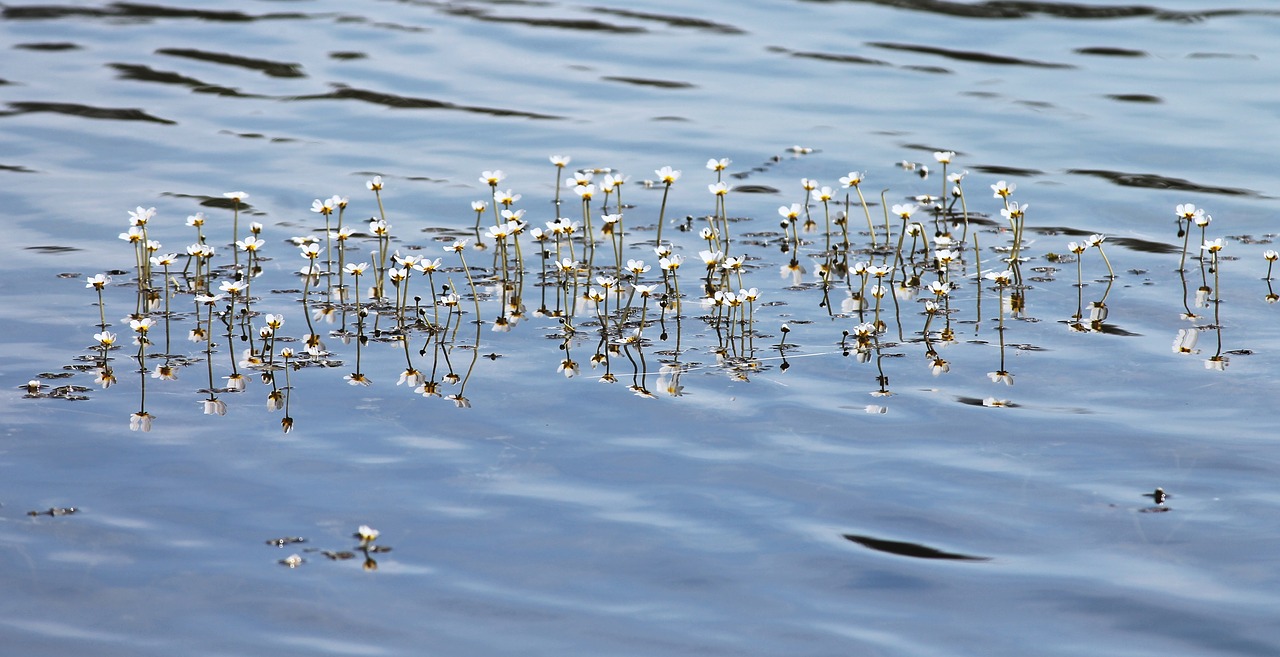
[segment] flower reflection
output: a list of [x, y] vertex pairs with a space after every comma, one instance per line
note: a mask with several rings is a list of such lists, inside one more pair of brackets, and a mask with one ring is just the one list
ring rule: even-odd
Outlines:
[[226, 414], [227, 408], [226, 403], [216, 397], [212, 397], [202, 401], [203, 414], [208, 415], [217, 415], [222, 416]]
[[145, 411], [140, 411], [130, 416], [130, 431], [151, 432], [154, 416]]
[[1194, 328], [1179, 329], [1173, 341], [1172, 348], [1174, 353], [1192, 354], [1199, 353], [1199, 350], [1195, 348], [1199, 337], [1199, 330]]

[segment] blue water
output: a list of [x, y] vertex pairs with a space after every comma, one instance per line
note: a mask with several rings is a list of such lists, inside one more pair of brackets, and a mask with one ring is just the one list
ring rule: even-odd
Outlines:
[[[7, 3], [0, 15], [0, 175], [7, 202], [0, 296], [3, 439], [0, 443], [0, 643], [22, 655], [478, 655], [533, 654], [682, 655], [1276, 655], [1278, 453], [1272, 444], [1278, 342], [1264, 255], [1276, 233], [1274, 48], [1280, 17], [1270, 2], [1122, 4], [886, 2], [604, 2], [453, 2]], [[417, 334], [409, 357], [419, 370], [458, 373], [470, 410], [396, 386], [405, 350], [376, 338], [360, 352], [371, 387], [348, 386], [356, 345], [325, 337], [337, 365], [290, 372], [288, 434], [254, 370], [245, 393], [220, 392], [227, 415], [203, 415], [204, 346], [185, 340], [195, 312], [190, 295], [177, 295], [167, 349], [180, 365], [176, 382], [138, 375], [125, 315], [135, 310], [127, 211], [155, 206], [152, 237], [178, 253], [195, 238], [184, 218], [203, 210], [220, 266], [230, 259], [230, 190], [250, 193], [240, 221], [264, 223], [263, 275], [253, 281], [258, 311], [284, 313], [286, 341], [306, 333], [293, 237], [322, 229], [311, 200], [349, 194], [348, 220], [362, 229], [379, 208], [364, 183], [379, 174], [395, 248], [444, 258], [456, 287], [465, 277], [446, 244], [472, 232], [483, 171], [502, 168], [534, 227], [553, 217], [554, 153], [626, 174], [627, 258], [658, 264], [651, 248], [663, 189], [642, 184], [666, 165], [683, 171], [668, 200], [663, 237], [684, 255], [679, 397], [659, 374], [678, 348], [651, 325], [641, 346], [594, 368], [600, 326], [585, 313], [568, 345], [581, 375], [558, 374], [565, 338], [556, 320], [528, 315], [509, 334], [491, 331], [501, 303], [485, 297], [478, 333], [472, 305], [441, 359]], [[822, 232], [803, 234], [801, 285], [783, 277], [778, 207], [805, 200], [801, 177], [829, 185], [856, 169], [879, 226], [881, 189], [890, 205], [942, 191], [938, 150], [954, 150], [980, 247], [952, 270], [953, 345], [939, 347], [940, 317], [930, 338], [951, 372], [929, 372], [920, 293], [884, 309], [887, 331], [868, 363], [843, 353], [858, 318], [821, 307]], [[702, 217], [715, 209], [706, 160], [729, 157], [731, 253], [747, 256], [745, 279], [762, 291], [742, 360], [718, 362], [722, 341], [698, 304]], [[988, 186], [1005, 179], [1027, 210], [1023, 312], [1000, 312], [1000, 292], [976, 274], [999, 269], [1011, 236]], [[1173, 207], [1188, 202], [1211, 212], [1206, 238], [1225, 238], [1218, 283], [1196, 257], [1199, 228], [1183, 275]], [[105, 318], [121, 336], [112, 388], [94, 385], [98, 302], [84, 277], [113, 270]], [[1115, 281], [1094, 249], [1082, 254], [1083, 289], [1066, 246], [1102, 232]], [[1094, 330], [1071, 331], [1072, 314], [1105, 297], [1108, 315]], [[876, 260], [855, 199], [851, 225], [858, 258]], [[483, 286], [495, 275], [492, 248], [465, 254]], [[232, 351], [221, 337], [212, 354], [217, 388], [231, 372]], [[381, 531], [368, 566], [352, 534], [363, 524]], [[536, 263], [527, 265], [524, 296], [530, 312], [540, 304]], [[1197, 329], [1196, 354], [1169, 347], [1181, 329]], [[1217, 287], [1219, 317], [1193, 297], [1202, 284]], [[129, 430], [141, 404], [156, 418], [149, 432]], [[374, 240], [359, 236], [348, 258], [367, 259]], [[998, 368], [1014, 374], [1012, 387], [988, 378]], [[899, 163], [928, 164], [927, 179]]]

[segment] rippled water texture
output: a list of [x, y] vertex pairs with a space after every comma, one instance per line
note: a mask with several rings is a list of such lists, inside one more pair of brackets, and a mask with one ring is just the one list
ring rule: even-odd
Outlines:
[[[959, 655], [1277, 655], [1279, 454], [1274, 446], [1278, 310], [1264, 255], [1276, 233], [1276, 8], [1269, 2], [1121, 4], [914, 1], [236, 2], [182, 4], [9, 2], [0, 7], [0, 179], [6, 203], [0, 299], [3, 438], [0, 442], [0, 652], [27, 655]], [[174, 367], [176, 382], [138, 373], [127, 315], [138, 307], [128, 211], [156, 207], [149, 237], [180, 254], [196, 235], [185, 217], [204, 211], [218, 283], [231, 280], [233, 190], [245, 190], [238, 237], [260, 221], [264, 242], [255, 311], [284, 314], [280, 345], [302, 346], [305, 323], [296, 236], [324, 235], [312, 199], [351, 196], [352, 259], [370, 259], [369, 217], [387, 213], [393, 249], [445, 259], [441, 276], [464, 293], [456, 332], [435, 343], [420, 329], [407, 350], [373, 328], [360, 352], [321, 326], [332, 354], [265, 384], [252, 363], [245, 392], [224, 390], [244, 344], [221, 336], [210, 352], [186, 337], [203, 310], [185, 292], [153, 335], [147, 368]], [[682, 170], [666, 202], [663, 238], [685, 257], [683, 323], [646, 326], [640, 342], [603, 346], [594, 310], [575, 317], [577, 333], [533, 312], [546, 302], [535, 247], [525, 238], [524, 316], [509, 333], [491, 330], [502, 313], [495, 250], [465, 249], [469, 269], [443, 248], [476, 230], [472, 201], [492, 198], [480, 172], [502, 169], [532, 227], [555, 218], [555, 154], [572, 155], [572, 166], [626, 173], [623, 259], [645, 259], [657, 284], [656, 230], [665, 192], [655, 169]], [[896, 264], [883, 239], [883, 208], [947, 190], [934, 151], [955, 151], [970, 219], [966, 251], [950, 268], [950, 314], [926, 321], [923, 290], [884, 302], [885, 331], [861, 350], [844, 282], [823, 293], [825, 215], [810, 201], [816, 229], [790, 247], [777, 208], [806, 200], [802, 177], [839, 189], [838, 178], [858, 170], [880, 241], [873, 248], [856, 195], [852, 201], [850, 261]], [[701, 229], [716, 210], [707, 158], [727, 158], [729, 255], [745, 257], [742, 287], [761, 291], [745, 329], [702, 308]], [[990, 186], [1005, 179], [1027, 208], [1019, 307], [983, 273], [1001, 271], [1013, 236]], [[395, 385], [407, 359], [471, 408]], [[116, 351], [95, 348], [99, 299], [84, 279], [109, 271], [104, 319], [120, 337]], [[1214, 216], [1204, 232], [1192, 227], [1185, 273], [1174, 207], [1188, 202]], [[1075, 259], [1067, 245], [1101, 233], [1114, 281], [1095, 248]], [[926, 231], [964, 231], [959, 208], [944, 223], [919, 210]], [[928, 253], [906, 246], [907, 270], [934, 276]], [[1217, 266], [1199, 257], [1200, 240], [1222, 238]], [[102, 390], [94, 375], [105, 356], [119, 382]], [[482, 324], [477, 326], [466, 274], [479, 278]], [[615, 251], [602, 241], [593, 266], [612, 268]], [[579, 213], [578, 199], [562, 185], [562, 214]], [[204, 414], [210, 394], [226, 404], [226, 416]], [[367, 387], [346, 384], [355, 369], [374, 381]], [[793, 255], [806, 272], [795, 280], [785, 272]], [[932, 350], [950, 369], [934, 376]], [[556, 371], [575, 358], [579, 376]]]

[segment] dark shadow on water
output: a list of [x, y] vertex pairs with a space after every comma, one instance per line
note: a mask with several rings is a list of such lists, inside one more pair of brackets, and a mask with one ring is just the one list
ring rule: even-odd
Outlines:
[[118, 71], [121, 79], [167, 84], [189, 87], [193, 92], [245, 98], [262, 98], [263, 96], [255, 94], [245, 94], [236, 89], [207, 83], [195, 78], [188, 77], [175, 72], [161, 71], [142, 65], [118, 63], [109, 63], [108, 66]]
[[4, 8], [0, 18], [15, 20], [45, 20], [75, 17], [148, 19], [153, 18], [191, 18], [208, 21], [227, 22], [245, 22], [268, 19], [284, 19], [307, 18], [307, 14], [295, 13], [284, 13], [255, 16], [236, 11], [218, 11], [172, 7], [134, 3], [112, 3], [102, 7], [83, 7], [64, 5], [40, 5]]
[[891, 65], [888, 61], [854, 55], [839, 54], [813, 51], [794, 51], [781, 47], [772, 46], [766, 49], [769, 51], [789, 55], [793, 57], [811, 59], [836, 63], [887, 66]]
[[[1157, 254], [1176, 254], [1181, 253], [1181, 246], [1152, 241], [1138, 238], [1119, 236], [1108, 236], [1106, 239], [1108, 244], [1114, 243], [1124, 248], [1141, 252]], [[1028, 229], [1037, 234], [1048, 235], [1065, 235], [1075, 237], [1087, 237], [1095, 232], [1082, 229], [1058, 226], [1045, 226]]]
[[893, 541], [858, 535], [846, 534], [843, 538], [873, 550], [898, 555], [926, 559], [956, 560], [965, 561], [989, 561], [990, 557], [985, 557], [947, 552], [916, 543]]
[[534, 27], [545, 27], [585, 31], [621, 34], [646, 33], [647, 29], [641, 27], [620, 25], [592, 19], [537, 18], [529, 17], [499, 16], [490, 15], [488, 11], [474, 7], [455, 7], [449, 6], [442, 9], [447, 14], [466, 17], [485, 22], [506, 23], [514, 23]]
[[1146, 57], [1149, 55], [1145, 51], [1114, 47], [1084, 47], [1073, 50], [1078, 54], [1100, 56], [1123, 57]]
[[594, 7], [592, 12], [602, 14], [607, 14], [630, 18], [660, 22], [672, 27], [687, 28], [722, 34], [746, 34], [746, 31], [733, 26], [697, 18], [659, 14], [629, 10], [601, 7]]
[[13, 46], [16, 49], [21, 49], [35, 51], [45, 51], [54, 52], [74, 50], [78, 50], [83, 48], [77, 44], [68, 42], [43, 42], [39, 43], [31, 43], [17, 44]]
[[55, 113], [94, 119], [99, 119], [153, 122], [170, 125], [176, 125], [175, 121], [153, 116], [140, 109], [132, 108], [103, 108], [73, 103], [62, 103], [27, 101], [20, 101], [7, 103], [11, 110], [6, 112], [0, 112], [0, 116], [9, 116], [28, 113]]
[[288, 78], [301, 78], [307, 76], [300, 70], [301, 64], [279, 62], [224, 53], [219, 53], [187, 48], [163, 48], [156, 50], [157, 54], [168, 55], [233, 66], [259, 71], [271, 77]]
[[602, 80], [618, 82], [639, 86], [643, 86], [672, 89], [678, 89], [695, 88], [696, 85], [686, 82], [656, 79], [621, 76], [604, 76]]
[[1003, 19], [1023, 19], [1038, 16], [1048, 16], [1056, 18], [1089, 20], [1146, 17], [1169, 21], [1190, 22], [1212, 18], [1245, 15], [1275, 16], [1278, 12], [1267, 10], [1241, 9], [1220, 9], [1190, 12], [1168, 10], [1146, 5], [1130, 5], [1108, 6], [1100, 4], [1084, 4], [1006, 0], [994, 0], [978, 3], [956, 2], [944, 0], [801, 0], [808, 2], [827, 4], [837, 2], [847, 2], [891, 7], [966, 18]]
[[461, 105], [432, 99], [410, 97], [343, 86], [338, 86], [330, 93], [288, 97], [283, 100], [303, 101], [318, 100], [357, 100], [398, 109], [432, 109], [455, 110], [492, 115], [554, 120], [564, 118], [559, 116], [505, 109]]
[[1031, 177], [1043, 175], [1043, 171], [1036, 169], [997, 165], [976, 165], [971, 168], [977, 171], [993, 175], [1010, 176]]
[[930, 46], [885, 42], [868, 42], [867, 45], [883, 49], [912, 52], [935, 55], [956, 60], [997, 65], [1027, 66], [1039, 68], [1072, 69], [1073, 65], [1010, 57], [973, 51], [962, 51]]
[[1130, 102], [1154, 104], [1164, 103], [1163, 99], [1158, 96], [1147, 94], [1135, 94], [1109, 94], [1105, 96], [1110, 99], [1123, 102]]
[[1069, 169], [1066, 173], [1092, 176], [1106, 179], [1118, 185], [1152, 189], [1166, 189], [1211, 194], [1265, 198], [1261, 193], [1249, 189], [1204, 185], [1182, 179], [1147, 173], [1130, 173], [1096, 169]]

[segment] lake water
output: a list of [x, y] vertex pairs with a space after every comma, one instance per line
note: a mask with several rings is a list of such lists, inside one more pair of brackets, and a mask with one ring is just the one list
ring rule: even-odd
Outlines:
[[[1277, 11], [1270, 2], [1098, 4], [909, 1], [237, 2], [5, 4], [0, 15], [0, 170], [6, 213], [0, 292], [3, 439], [0, 443], [0, 642], [22, 655], [969, 655], [1274, 655], [1280, 652], [1276, 411], [1279, 308], [1264, 255], [1276, 234]], [[328, 303], [329, 278], [303, 281], [297, 237], [325, 238], [325, 220], [312, 201], [348, 195], [346, 264], [373, 264], [356, 288], [369, 286], [382, 254], [368, 219], [386, 214], [389, 252], [443, 259], [430, 284], [416, 271], [406, 284], [423, 314], [401, 344], [394, 304], [349, 296], [331, 325], [306, 317]], [[261, 222], [260, 274], [251, 279], [251, 315], [227, 331], [228, 298], [206, 307], [153, 271], [154, 303], [140, 302], [129, 212], [155, 207], [146, 236], [179, 255], [170, 273], [181, 286], [198, 211], [214, 255], [211, 291], [235, 279], [232, 240]], [[625, 175], [620, 251], [604, 236], [598, 187], [590, 209], [595, 250], [574, 236], [575, 274], [557, 274], [528, 232], [501, 245], [491, 238], [493, 191], [513, 190], [530, 231], [561, 215], [582, 220], [582, 201], [562, 180], [583, 168]], [[964, 199], [944, 218], [921, 206], [922, 238], [950, 230], [957, 255], [948, 267], [935, 266], [936, 243], [915, 242], [895, 215], [886, 249], [886, 208], [953, 191], [934, 152], [953, 151]], [[644, 259], [654, 299], [604, 294], [609, 302], [554, 316], [629, 259]], [[1014, 183], [1010, 201], [1028, 205], [1015, 279], [998, 284], [1015, 239], [992, 185]], [[850, 199], [849, 242], [800, 181], [833, 187], [832, 216]], [[862, 262], [890, 270], [881, 304], [878, 331], [870, 281], [842, 268]], [[269, 313], [283, 316], [266, 366], [246, 357]], [[759, 300], [717, 309], [699, 303], [707, 291], [759, 288]], [[688, 260], [669, 281], [654, 252], [660, 215], [663, 241]], [[741, 270], [705, 269], [698, 253], [712, 244], [743, 261]], [[1175, 207], [1203, 208], [1213, 221], [1180, 237]], [[806, 203], [815, 228], [793, 232], [778, 208]], [[408, 367], [439, 387], [438, 398], [395, 383]], [[460, 293], [459, 315], [430, 307], [443, 284]], [[839, 179], [862, 171], [867, 211]], [[678, 280], [684, 303], [663, 313], [658, 300]], [[130, 319], [154, 319], [141, 355]], [[931, 317], [925, 309], [935, 279], [948, 291]], [[85, 278], [107, 272], [102, 308]], [[731, 187], [721, 208], [708, 188], [720, 175]], [[1076, 259], [1067, 244], [1107, 236]], [[304, 354], [311, 333], [324, 338], [324, 356]], [[656, 171], [668, 165], [683, 173], [668, 189]], [[102, 316], [117, 348], [99, 347]], [[705, 166], [709, 158], [732, 160], [719, 175]], [[203, 325], [214, 344], [187, 339]], [[560, 172], [548, 157], [573, 157]]]

